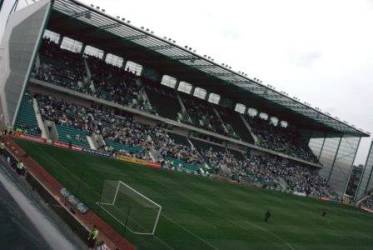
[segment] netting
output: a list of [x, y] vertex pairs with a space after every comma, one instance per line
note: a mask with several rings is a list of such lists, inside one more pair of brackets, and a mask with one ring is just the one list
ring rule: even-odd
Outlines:
[[156, 229], [161, 211], [161, 206], [122, 181], [105, 181], [104, 184], [101, 199], [98, 204], [102, 209], [128, 230], [136, 234], [154, 234]]

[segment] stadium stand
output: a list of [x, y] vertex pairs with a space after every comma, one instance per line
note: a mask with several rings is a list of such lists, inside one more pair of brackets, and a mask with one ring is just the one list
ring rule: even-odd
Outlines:
[[[152, 106], [160, 116], [168, 118], [174, 120], [178, 120], [181, 110], [180, 103], [179, 105], [177, 98], [176, 100], [175, 92], [170, 90], [166, 88], [153, 86], [154, 85], [145, 85], [145, 90]], [[179, 120], [183, 119], [181, 118], [181, 116]]]
[[39, 57], [41, 62], [40, 67], [36, 68], [34, 73], [37, 78], [65, 87], [75, 90], [84, 92], [89, 90], [83, 87], [82, 83], [86, 74], [85, 71], [83, 59], [79, 53], [75, 53], [70, 51], [61, 49], [58, 45], [52, 42], [45, 38], [42, 43], [40, 48]]
[[[40, 66], [34, 69], [33, 76], [38, 79], [113, 102], [152, 113], [156, 113], [160, 116], [186, 123], [223, 135], [253, 143], [254, 141], [248, 130], [243, 123], [237, 112], [202, 100], [176, 91], [152, 82], [122, 68], [109, 64], [98, 58], [82, 54], [77, 54], [59, 47], [48, 39], [44, 39], [40, 51]], [[312, 162], [318, 161], [297, 129], [290, 126], [286, 128], [274, 125], [269, 122], [258, 117], [245, 116], [258, 140], [257, 145], [272, 150]], [[185, 108], [184, 113], [178, 101], [182, 101]], [[176, 99], [179, 95], [181, 100]]]
[[[116, 114], [114, 110], [110, 110], [101, 106], [84, 107], [50, 97], [38, 95], [37, 97], [43, 119], [53, 121], [57, 124], [58, 132], [63, 134], [63, 141], [67, 140], [65, 134], [69, 134], [69, 142], [75, 138], [79, 139], [77, 145], [88, 147], [88, 144], [82, 144], [80, 139], [84, 136], [95, 134], [102, 135], [106, 143], [105, 151], [123, 151], [141, 158], [145, 158], [145, 150], [155, 149], [162, 157], [174, 160], [179, 164], [183, 161], [190, 163], [194, 162], [201, 163], [200, 158], [195, 151], [184, 145], [174, 143], [162, 127], [157, 125], [153, 127], [140, 124], [134, 121], [132, 117], [128, 114], [120, 113]], [[60, 129], [62, 127], [69, 128], [68, 133]], [[85, 131], [84, 135], [75, 131]]]
[[89, 147], [88, 142], [86, 138], [87, 134], [87, 132], [83, 130], [67, 125], [66, 125], [61, 124], [56, 126], [58, 133], [60, 142], [61, 141], [74, 145]]
[[221, 115], [222, 118], [228, 128], [227, 128], [230, 132], [230, 134], [234, 136], [232, 137], [237, 137], [244, 141], [251, 143], [253, 143], [254, 142], [252, 137], [250, 133], [243, 123], [243, 122], [240, 117], [240, 114], [236, 112], [231, 112], [225, 108], [222, 107], [218, 109], [218, 110]]
[[[145, 27], [136, 27], [126, 18], [105, 13], [101, 7], [72, 0], [35, 1], [34, 7], [10, 16], [4, 39], [4, 59], [0, 63], [4, 73], [0, 79], [0, 85], [4, 90], [1, 96], [0, 121], [6, 130], [1, 150], [8, 150], [27, 166], [28, 177], [34, 174], [41, 187], [47, 188], [61, 206], [50, 206], [59, 210], [64, 207], [73, 216], [79, 214], [51, 190], [61, 194], [61, 187], [86, 203], [103, 221], [96, 223], [98, 217], [86, 216], [84, 226], [99, 225], [100, 235], [108, 234], [117, 239], [116, 231], [136, 244], [137, 249], [194, 248], [272, 249], [276, 248], [309, 247], [309, 232], [318, 234], [316, 248], [333, 248], [354, 246], [355, 241], [348, 238], [342, 243], [338, 227], [331, 235], [329, 228], [323, 229], [327, 204], [321, 211], [319, 199], [339, 201], [343, 198], [349, 177], [350, 167], [355, 158], [362, 137], [367, 137], [367, 133], [312, 105], [231, 67], [165, 36], [161, 37]], [[252, 217], [264, 227], [280, 223], [291, 231], [286, 239], [263, 241], [267, 236], [254, 234], [249, 237], [237, 237], [248, 233], [242, 228], [226, 226], [226, 216], [231, 216], [232, 221], [241, 221]], [[154, 237], [142, 236], [148, 220], [141, 220], [149, 215], [148, 206], [153, 199], [158, 208], [152, 233]], [[352, 213], [332, 204], [341, 218], [331, 218], [341, 224]], [[274, 190], [318, 199], [303, 199], [260, 189]], [[270, 211], [274, 216], [267, 225], [261, 216]], [[366, 208], [373, 208], [373, 197], [368, 197], [363, 204]], [[210, 220], [204, 221], [206, 210], [212, 211]], [[228, 236], [220, 239], [210, 238], [211, 234]], [[314, 227], [303, 227], [311, 219]], [[106, 182], [118, 184], [107, 189]], [[356, 239], [365, 237], [363, 230], [362, 235], [353, 235]], [[64, 167], [55, 167], [56, 160]], [[116, 245], [113, 249], [127, 249]], [[299, 237], [293, 238], [295, 230]]]
[[[160, 161], [164, 167], [198, 174], [205, 166], [210, 172], [244, 182], [253, 182], [273, 187], [279, 187], [279, 183], [286, 183], [286, 188], [292, 191], [303, 192], [318, 196], [327, 195], [327, 186], [325, 180], [317, 175], [317, 171], [293, 162], [265, 154], [250, 153], [246, 155], [241, 152], [211, 143], [212, 138], [207, 138], [207, 142], [199, 137], [191, 138], [189, 143], [186, 137], [167, 132], [165, 124], [147, 125], [136, 122], [130, 114], [98, 105], [82, 106], [39, 94], [37, 98], [42, 118], [55, 123], [60, 140], [66, 142], [84, 147], [90, 147], [86, 136], [102, 135], [105, 145], [100, 150], [125, 153], [143, 159], [151, 159]], [[148, 112], [177, 121], [187, 123], [206, 130], [254, 144], [254, 139], [238, 112], [174, 90], [151, 81], [125, 69], [108, 63], [96, 57], [82, 53], [78, 54], [62, 48], [52, 41], [44, 38], [39, 52], [40, 66], [34, 68], [32, 76], [37, 79], [102, 99]], [[274, 124], [257, 116], [243, 115], [257, 138], [256, 144], [261, 147], [313, 162], [318, 161], [307, 145], [307, 141], [296, 128], [290, 125], [286, 127]], [[38, 124], [31, 125], [36, 129]]]
[[26, 93], [23, 98], [20, 105], [19, 111], [20, 115], [17, 117], [15, 125], [18, 129], [20, 129], [26, 133], [32, 135], [40, 135], [41, 133], [40, 128], [39, 130], [33, 106], [33, 101], [32, 96], [31, 96], [27, 93]]
[[[44, 39], [40, 51], [40, 67], [34, 69], [33, 77], [42, 80], [77, 91], [120, 104], [151, 112], [151, 107], [148, 101], [144, 98], [143, 89], [141, 82], [136, 75], [121, 68], [116, 67], [94, 57], [90, 56], [77, 54], [67, 50], [62, 49], [48, 39]], [[84, 61], [87, 62], [87, 66], [91, 74], [88, 74]]]
[[300, 132], [295, 128], [291, 126], [283, 127], [279, 124], [275, 125], [268, 120], [263, 119], [258, 116], [254, 117], [249, 117], [248, 115], [247, 119], [256, 136], [258, 137], [258, 144], [263, 147], [279, 152], [306, 160], [312, 162], [317, 162], [317, 159], [314, 155], [311, 150], [308, 146], [306, 140], [303, 139]]
[[222, 134], [227, 134], [224, 130], [222, 123], [212, 109], [211, 105], [207, 103], [203, 103], [195, 98], [192, 98], [188, 96], [183, 96], [182, 99], [185, 104], [186, 109], [189, 116], [191, 117], [193, 124], [199, 127], [216, 132]]
[[157, 123], [152, 126], [140, 123], [131, 115], [122, 111], [96, 104], [85, 105], [54, 97], [37, 94], [35, 96], [38, 103], [43, 120], [53, 121], [56, 125], [60, 140], [65, 142], [84, 147], [89, 147], [86, 137], [95, 134], [102, 135], [106, 144], [101, 150], [112, 152], [123, 152], [131, 156], [151, 160], [149, 152], [156, 152], [163, 167], [195, 174], [200, 174], [208, 172], [244, 183], [255, 183], [272, 188], [280, 189], [280, 182], [286, 183], [285, 190], [304, 193], [318, 197], [328, 195], [328, 187], [325, 180], [317, 174], [317, 170], [280, 158], [252, 150], [247, 155], [237, 150], [227, 149], [224, 145], [208, 140], [210, 138], [199, 138], [195, 135], [188, 140], [185, 136], [173, 133], [163, 124]]

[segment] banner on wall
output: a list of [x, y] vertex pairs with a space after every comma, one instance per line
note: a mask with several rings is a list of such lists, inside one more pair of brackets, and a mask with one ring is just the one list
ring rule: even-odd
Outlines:
[[161, 167], [159, 163], [157, 163], [149, 161], [136, 158], [124, 155], [118, 154], [117, 156], [116, 154], [116, 159], [123, 161], [140, 165], [149, 166], [147, 167], [155, 168], [159, 169]]
[[[92, 154], [97, 156], [106, 157], [112, 157], [111, 153], [97, 151], [95, 150], [84, 148], [66, 143], [64, 142], [56, 141], [51, 144], [52, 145], [61, 148], [74, 150], [75, 151], [81, 151]], [[155, 162], [144, 160], [128, 156], [120, 154], [118, 154], [113, 158], [123, 161], [136, 164], [145, 166], [158, 169], [162, 167], [160, 164]], [[38, 137], [22, 134], [24, 133], [18, 133], [17, 132], [16, 137], [39, 143], [47, 144], [47, 140], [40, 137]]]
[[[40, 137], [23, 134], [22, 132], [18, 131], [15, 134], [17, 138], [19, 138], [35, 142], [40, 143], [47, 144], [47, 140], [43, 138]], [[51, 143], [51, 145], [61, 148], [70, 149], [76, 151], [82, 151], [82, 148], [78, 146], [72, 145], [68, 145], [70, 144], [58, 141], [54, 141], [56, 142]]]
[[103, 157], [110, 157], [112, 156], [111, 153], [103, 152], [99, 151], [86, 148], [83, 148], [82, 151], [88, 153], [92, 154], [96, 156]]
[[58, 141], [54, 141], [56, 142], [53, 142], [53, 145], [57, 147], [68, 149], [70, 149], [76, 151], [82, 151], [82, 148], [78, 146], [70, 145], [66, 143]]
[[320, 197], [320, 200], [326, 201], [330, 201], [332, 200], [328, 197]]
[[40, 137], [32, 136], [23, 134], [20, 132], [16, 132], [16, 137], [17, 137], [27, 140], [39, 143], [46, 143], [46, 140]]

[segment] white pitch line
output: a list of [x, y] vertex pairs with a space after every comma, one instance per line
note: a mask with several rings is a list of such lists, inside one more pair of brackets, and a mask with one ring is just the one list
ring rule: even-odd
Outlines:
[[[108, 214], [115, 220], [120, 224], [129, 230], [132, 234], [139, 235], [146, 235], [144, 234], [140, 234], [133, 231], [130, 227], [126, 226], [119, 220], [114, 216], [104, 207], [99, 205], [99, 203], [95, 203]], [[174, 249], [176, 248], [174, 248], [160, 238], [155, 235], [156, 234], [150, 235], [152, 234], [146, 234], [153, 237], [154, 237], [159, 240], [160, 243], [164, 245], [169, 249], [175, 250]], [[137, 225], [141, 227], [136, 221], [132, 220]]]
[[[177, 226], [181, 228], [185, 231], [197, 238], [207, 245], [216, 250], [219, 249], [200, 237], [187, 229], [181, 225], [177, 223], [170, 218], [161, 213], [161, 217], [162, 216], [170, 221]], [[248, 222], [246, 222], [252, 226], [256, 227], [263, 231], [271, 234], [275, 237], [281, 241], [286, 244], [287, 247], [292, 250], [295, 250], [291, 245], [276, 234], [266, 229]], [[175, 249], [168, 244], [164, 241], [158, 237], [154, 235], [161, 242], [169, 248], [171, 249]], [[203, 206], [201, 206], [205, 209], [211, 212], [211, 213], [215, 214], [215, 212], [210, 209]], [[56, 162], [60, 165], [65, 169], [71, 174], [72, 173], [61, 164], [62, 163]], [[231, 221], [231, 220], [227, 220], [230, 221], [232, 224], [236, 224]], [[52, 158], [52, 160], [57, 161]], [[240, 226], [241, 228], [246, 229], [244, 228]]]
[[181, 228], [185, 231], [192, 235], [193, 236], [197, 238], [204, 243], [209, 246], [213, 249], [218, 250], [218, 248], [214, 246], [202, 238], [192, 232], [181, 225], [177, 223], [173, 220], [167, 216], [163, 214], [160, 215], [162, 216], [173, 223], [177, 226]]
[[[284, 243], [289, 249], [294, 250], [294, 248], [288, 242], [284, 240], [276, 234], [270, 231], [269, 230], [255, 224], [251, 223], [247, 221], [245, 222], [249, 224], [253, 227], [259, 228], [260, 230], [271, 234], [276, 238]], [[199, 206], [213, 214], [216, 214], [216, 212], [207, 207], [199, 205], [200, 204], [194, 203], [198, 206]], [[232, 224], [237, 226], [237, 224], [232, 221], [232, 220], [227, 219], [227, 217], [225, 217], [224, 220], [228, 221]], [[244, 227], [238, 225], [240, 228], [246, 230], [246, 231], [248, 230]], [[187, 196], [186, 198], [188, 199]]]
[[[44, 153], [46, 154], [43, 154], [52, 161], [53, 161], [62, 168], [66, 170], [69, 174], [74, 176], [74, 175], [71, 171], [58, 161], [51, 157], [42, 149], [40, 150]], [[164, 245], [169, 249], [176, 249], [172, 247], [167, 243], [166, 242], [155, 235], [152, 236], [156, 238], [160, 241], [158, 242], [160, 242]], [[78, 178], [80, 183], [81, 182], [83, 181], [79, 178], [77, 176], [77, 180]], [[88, 188], [88, 185], [87, 184], [83, 182], [84, 185], [85, 184]]]
[[294, 250], [294, 249], [289, 242], [286, 241], [280, 237], [275, 233], [265, 228], [255, 224], [248, 221], [244, 221], [248, 224], [253, 227], [255, 227], [264, 232], [269, 233], [279, 240], [286, 244], [287, 245], [289, 249]]

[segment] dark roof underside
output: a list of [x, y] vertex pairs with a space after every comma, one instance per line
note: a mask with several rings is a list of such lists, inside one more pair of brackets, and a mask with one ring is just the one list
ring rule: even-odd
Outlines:
[[219, 93], [223, 98], [227, 97], [248, 106], [278, 117], [302, 128], [316, 131], [357, 136], [370, 136], [367, 133], [334, 118], [283, 94], [226, 68], [192, 52], [132, 26], [82, 4], [71, 0], [55, 0], [47, 28], [103, 50], [121, 56], [126, 59], [130, 59], [145, 66], [156, 70], [162, 74], [167, 74], [204, 88], [211, 92]]

